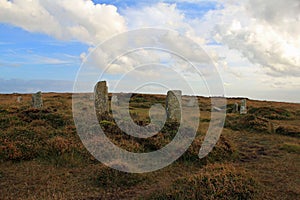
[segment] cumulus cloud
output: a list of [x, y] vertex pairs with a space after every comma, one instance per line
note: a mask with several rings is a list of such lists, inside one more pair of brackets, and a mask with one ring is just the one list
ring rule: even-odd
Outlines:
[[12, 1], [8, 0], [0, 0], [0, 22], [7, 23], [20, 27], [30, 32], [37, 32], [47, 34], [61, 40], [76, 40], [90, 44], [96, 44], [113, 35], [122, 32], [127, 29], [124, 18], [117, 12], [117, 8], [113, 5], [95, 4], [90, 0], [61, 0], [57, 1], [49, 0], [16, 0]]
[[176, 4], [162, 3], [157, 3], [149, 6], [145, 6], [139, 9], [133, 8], [128, 8], [123, 11], [125, 17], [128, 23], [129, 28], [133, 29], [138, 28], [152, 27], [165, 28], [177, 31], [189, 38], [200, 44], [205, 44], [205, 40], [202, 36], [198, 34], [197, 29], [193, 25], [192, 21], [186, 18], [185, 13], [177, 8]]
[[[96, 67], [100, 68], [106, 72], [114, 74], [121, 74], [133, 70], [142, 65], [146, 65], [161, 63], [168, 65], [178, 72], [188, 74], [188, 73], [195, 74], [195, 69], [193, 70], [190, 63], [193, 63], [202, 73], [209, 74], [213, 74], [212, 61], [206, 53], [197, 43], [174, 31], [161, 29], [146, 28], [122, 34], [117, 37], [107, 41], [96, 48], [90, 48], [88, 54], [84, 53], [80, 57], [87, 62], [83, 65], [91, 68]], [[148, 72], [144, 70], [145, 75], [149, 76]]]
[[211, 13], [211, 16], [216, 18], [220, 21], [215, 28], [215, 39], [219, 42], [233, 49], [237, 50], [251, 62], [259, 65], [265, 67], [269, 75], [276, 76], [280, 76], [284, 75], [291, 76], [300, 76], [300, 2], [297, 0], [291, 0], [287, 3], [280, 0], [269, 1], [259, 0], [249, 0], [246, 4], [244, 3], [225, 4], [225, 8]]
[[[27, 31], [44, 33], [63, 40], [70, 40], [74, 39], [88, 44], [95, 45], [117, 33], [123, 32], [128, 29], [133, 29], [147, 27], [155, 27], [168, 28], [177, 31], [201, 45], [205, 47], [209, 47], [208, 43], [212, 41], [212, 30], [214, 35], [214, 39], [220, 43], [238, 51], [251, 62], [265, 67], [267, 73], [273, 76], [279, 76], [283, 75], [296, 76], [300, 76], [300, 2], [297, 0], [291, 0], [287, 3], [280, 0], [267, 1], [261, 0], [249, 0], [240, 2], [235, 0], [227, 1], [216, 0], [221, 6], [215, 10], [210, 10], [205, 16], [200, 19], [190, 19], [186, 18], [184, 11], [177, 9], [176, 3], [157, 3], [141, 7], [127, 7], [122, 12], [124, 16], [120, 15], [116, 7], [112, 5], [96, 4], [89, 0], [73, 0], [71, 4], [70, 1], [66, 0], [55, 1], [51, 0], [16, 0], [12, 1], [6, 0], [0, 0], [0, 22], [8, 23], [21, 27]], [[180, 48], [180, 41], [175, 38], [166, 38], [165, 42], [168, 42], [172, 48]], [[210, 52], [210, 54], [217, 63], [221, 63], [225, 60], [218, 56], [219, 52], [214, 53]], [[87, 58], [84, 52], [81, 56], [82, 59]], [[185, 52], [192, 51], [188, 47]], [[127, 60], [125, 64], [132, 63]], [[199, 2], [192, 0], [194, 3]], [[183, 0], [187, 2], [191, 0]]]

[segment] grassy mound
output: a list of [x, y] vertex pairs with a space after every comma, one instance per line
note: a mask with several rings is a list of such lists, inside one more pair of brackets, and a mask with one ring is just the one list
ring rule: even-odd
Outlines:
[[246, 115], [231, 115], [227, 116], [225, 124], [225, 127], [233, 130], [240, 131], [246, 131], [262, 133], [273, 133], [294, 137], [300, 137], [300, 131], [298, 127], [297, 126], [285, 125], [281, 125], [275, 128], [270, 120], [263, 118], [255, 116], [257, 115], [252, 114], [248, 114]]
[[267, 133], [269, 130], [269, 125], [268, 120], [266, 120], [259, 118], [252, 114], [248, 114], [246, 115], [241, 115], [231, 116], [227, 116], [226, 120], [225, 125], [226, 128], [230, 128], [233, 130], [235, 130], [240, 131], [245, 130], [253, 132], [260, 132]]
[[250, 108], [248, 112], [250, 114], [252, 114], [258, 117], [261, 117], [273, 120], [289, 120], [293, 119], [294, 115], [289, 111], [282, 108], [266, 107], [262, 107], [258, 108]]

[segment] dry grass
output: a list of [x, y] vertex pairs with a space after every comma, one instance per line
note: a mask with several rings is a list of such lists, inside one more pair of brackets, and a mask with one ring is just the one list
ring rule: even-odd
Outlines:
[[[199, 129], [195, 140], [186, 153], [172, 165], [155, 172], [144, 174], [129, 174], [110, 169], [98, 162], [86, 151], [77, 135], [72, 117], [71, 102], [71, 94], [63, 94], [49, 93], [43, 95], [44, 107], [40, 110], [32, 109], [30, 105], [31, 95], [22, 95], [23, 100], [20, 104], [16, 102], [18, 94], [0, 95], [0, 199], [300, 199], [300, 163], [299, 154], [300, 140], [298, 136], [300, 131], [300, 105], [276, 102], [254, 101], [248, 101], [250, 115], [242, 116], [230, 112], [227, 117], [226, 126], [216, 147], [205, 159], [199, 160], [198, 155], [199, 150], [210, 121], [210, 101], [207, 97], [198, 99], [201, 112]], [[148, 140], [138, 139], [125, 135], [116, 125], [110, 117], [100, 123], [109, 137], [117, 145], [132, 152], [149, 152], [160, 148], [171, 141], [178, 127], [177, 123], [169, 123], [155, 136]], [[165, 95], [145, 95], [137, 94], [132, 97], [130, 105], [131, 115], [135, 122], [144, 126], [149, 123], [148, 109], [155, 103], [164, 103]], [[233, 104], [241, 99], [228, 99], [228, 105]], [[270, 133], [268, 126], [271, 122], [274, 127], [274, 133]]]
[[195, 171], [195, 173], [189, 176], [180, 178], [173, 183], [170, 187], [164, 190], [159, 193], [155, 193], [150, 196], [149, 199], [216, 199], [254, 199], [258, 192], [259, 191], [257, 182], [248, 174], [242, 169], [238, 169], [231, 164], [226, 163], [224, 164], [210, 164], [199, 170]]

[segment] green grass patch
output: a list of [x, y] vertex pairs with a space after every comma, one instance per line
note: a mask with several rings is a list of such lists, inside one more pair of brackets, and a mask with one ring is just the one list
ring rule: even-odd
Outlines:
[[300, 145], [296, 144], [288, 144], [287, 143], [283, 144], [280, 148], [280, 150], [283, 150], [289, 153], [293, 153], [300, 154]]

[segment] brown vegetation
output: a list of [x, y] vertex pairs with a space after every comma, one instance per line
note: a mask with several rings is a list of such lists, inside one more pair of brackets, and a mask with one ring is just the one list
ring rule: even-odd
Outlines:
[[[22, 95], [23, 100], [20, 104], [16, 101], [18, 94], [0, 95], [0, 199], [300, 199], [300, 161], [299, 157], [300, 141], [299, 137], [300, 127], [300, 105], [275, 102], [247, 101], [249, 114], [242, 115], [232, 112], [232, 105], [241, 99], [228, 99], [228, 112], [224, 130], [217, 144], [209, 155], [203, 159], [199, 161], [198, 154], [210, 121], [210, 98], [198, 98], [201, 111], [200, 124], [195, 140], [183, 156], [170, 166], [155, 172], [143, 174], [133, 174], [121, 172], [107, 167], [95, 160], [83, 146], [77, 134], [72, 116], [71, 103], [72, 98], [71, 94], [63, 94], [49, 93], [43, 95], [44, 105], [43, 109], [32, 109], [30, 103], [32, 97], [28, 94]], [[117, 145], [129, 151], [136, 152], [148, 152], [161, 148], [170, 142], [176, 133], [179, 124], [175, 122], [168, 122], [158, 134], [148, 139], [138, 139], [127, 135], [119, 129], [112, 118], [108, 117], [99, 124], [105, 131], [106, 135]], [[159, 103], [164, 104], [165, 95], [148, 95], [136, 94], [131, 98], [130, 105], [131, 116], [136, 123], [143, 126], [149, 124], [148, 111], [152, 104]]]

